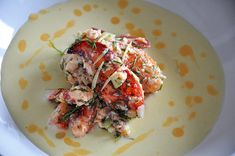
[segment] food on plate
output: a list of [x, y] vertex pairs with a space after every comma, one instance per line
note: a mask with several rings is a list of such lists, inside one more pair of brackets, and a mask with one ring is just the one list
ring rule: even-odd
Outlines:
[[121, 35], [117, 35], [95, 28], [91, 28], [79, 35], [75, 41], [62, 56], [60, 64], [60, 68], [65, 74], [67, 82], [71, 84], [71, 88], [67, 89], [61, 88], [53, 90], [48, 97], [49, 101], [57, 104], [56, 108], [50, 117], [49, 123], [59, 128], [66, 129], [70, 127], [74, 136], [79, 137], [85, 136], [95, 125], [111, 133], [116, 137], [122, 136], [129, 137], [130, 133], [130, 129], [128, 125], [128, 120], [138, 117], [142, 118], [144, 115], [144, 93], [151, 93], [161, 90], [165, 77], [155, 61], [145, 52], [145, 48], [150, 48], [150, 42], [144, 38], [131, 36], [127, 34]]

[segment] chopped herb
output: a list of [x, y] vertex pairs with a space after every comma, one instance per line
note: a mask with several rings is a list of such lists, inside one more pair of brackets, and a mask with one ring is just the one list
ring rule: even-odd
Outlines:
[[120, 90], [116, 90], [117, 95], [121, 96], [119, 95], [121, 95], [121, 91]]
[[151, 72], [149, 70], [145, 69], [145, 72], [149, 74], [151, 74]]
[[131, 137], [127, 137], [127, 139], [132, 140], [133, 140], [135, 139]]
[[94, 49], [98, 48], [97, 47], [96, 44], [97, 43], [88, 39], [86, 39], [86, 42]]
[[[75, 107], [71, 110], [64, 114], [64, 116], [59, 120], [64, 121], [68, 120], [69, 117], [78, 110], [80, 110], [78, 109], [82, 107], [77, 106]], [[91, 105], [95, 103], [95, 98], [96, 100], [97, 95], [93, 95], [95, 96], [90, 100], [84, 102], [84, 104], [90, 103]]]
[[63, 72], [64, 69], [64, 62], [65, 62], [64, 58], [63, 58], [60, 64], [60, 67]]
[[145, 62], [142, 61], [142, 66], [145, 66]]
[[156, 75], [152, 76], [152, 78], [156, 79], [160, 78]]
[[159, 89], [159, 91], [162, 89], [163, 85], [162, 83]]
[[156, 70], [154, 69], [156, 68], [153, 64], [152, 69], [152, 70]]
[[75, 39], [75, 43], [78, 43], [82, 41], [82, 40], [81, 36], [77, 36], [79, 37]]
[[83, 92], [87, 92], [89, 91], [83, 88], [78, 89]]
[[123, 64], [122, 60], [118, 57], [115, 57], [112, 61], [115, 63], [122, 65]]
[[110, 118], [105, 118], [105, 120], [103, 122], [103, 126], [106, 130], [107, 129], [112, 125], [112, 122]]
[[103, 70], [105, 71], [108, 67], [108, 65], [106, 64], [103, 65]]
[[72, 73], [71, 72], [66, 70], [65, 73], [66, 74], [71, 75], [72, 77]]
[[143, 74], [142, 76], [141, 74], [137, 69], [134, 73], [135, 75], [139, 77], [144, 78]]
[[117, 49], [117, 41], [115, 41], [113, 42], [114, 48], [116, 51]]
[[122, 65], [122, 63], [116, 60], [113, 60], [113, 62], [117, 63], [121, 65]]
[[81, 99], [77, 99], [77, 102], [87, 103], [85, 102], [88, 102]]
[[77, 111], [80, 107], [76, 106], [78, 107], [74, 107], [73, 109], [66, 113], [65, 114], [61, 119], [61, 121], [66, 121], [73, 113]]
[[114, 135], [115, 139], [115, 142], [119, 141], [121, 138], [121, 134], [119, 132], [119, 135], [114, 134], [116, 135]]
[[49, 42], [50, 46], [54, 49], [62, 56], [64, 55], [64, 52], [63, 52], [57, 48], [56, 48], [54, 44], [50, 39]]

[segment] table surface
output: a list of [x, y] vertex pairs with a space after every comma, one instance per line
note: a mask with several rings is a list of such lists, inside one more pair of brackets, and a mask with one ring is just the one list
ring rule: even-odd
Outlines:
[[[148, 0], [173, 12], [183, 17], [198, 29], [210, 42], [215, 49], [217, 54], [219, 57], [224, 70], [225, 78], [225, 96], [222, 111], [218, 120], [213, 129], [201, 144], [200, 144], [190, 152], [185, 155], [190, 156], [226, 156], [235, 155], [235, 98], [234, 94], [235, 90], [235, 84], [233, 81], [235, 78], [235, 21], [235, 0], [175, 0]], [[65, 0], [42, 0], [38, 1], [28, 0], [0, 0], [0, 62], [1, 62], [4, 54], [11, 40], [20, 27], [27, 19], [29, 14], [50, 6], [56, 3], [64, 1]], [[0, 155], [7, 156], [23, 155], [40, 156], [45, 156], [47, 155], [30, 142], [18, 129], [11, 117], [2, 98], [0, 93]], [[18, 150], [16, 149], [20, 149], [20, 155]]]

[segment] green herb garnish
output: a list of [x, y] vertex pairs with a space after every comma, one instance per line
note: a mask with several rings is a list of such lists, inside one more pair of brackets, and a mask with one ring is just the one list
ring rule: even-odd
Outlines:
[[117, 63], [121, 65], [122, 65], [122, 63], [116, 60], [113, 60], [113, 62]]
[[114, 135], [115, 139], [115, 143], [116, 142], [121, 139], [121, 135], [119, 131], [118, 133], [117, 130]]
[[55, 47], [54, 43], [50, 40], [49, 41], [50, 46], [54, 49], [62, 56], [64, 55], [64, 52]]
[[83, 99], [78, 99], [77, 102], [87, 103], [86, 102], [88, 101], [81, 100]]
[[117, 41], [115, 41], [113, 42], [114, 48], [116, 51], [117, 49]]
[[78, 89], [83, 92], [87, 92], [89, 91], [83, 88]]
[[[72, 109], [66, 113], [65, 112], [64, 116], [59, 120], [64, 121], [68, 120], [69, 117], [78, 110], [80, 110], [78, 109], [82, 107], [76, 106], [76, 107]], [[90, 104], [91, 105], [95, 103], [96, 102], [97, 94], [94, 94], [93, 98], [87, 101], [79, 100], [79, 99], [76, 101], [80, 102], [84, 102], [84, 106], [86, 104]]]
[[75, 112], [81, 107], [78, 106], [74, 108], [73, 109], [66, 113], [65, 114], [61, 119], [61, 121], [65, 121]]
[[96, 49], [97, 48], [96, 43], [97, 42], [94, 42], [88, 39], [86, 39], [87, 43], [94, 49]]

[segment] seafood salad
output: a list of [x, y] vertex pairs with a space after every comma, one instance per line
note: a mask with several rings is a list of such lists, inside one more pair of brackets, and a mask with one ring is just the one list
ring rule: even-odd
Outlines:
[[161, 90], [165, 77], [155, 61], [145, 52], [145, 49], [150, 47], [150, 42], [144, 38], [131, 36], [127, 34], [121, 35], [116, 35], [96, 28], [92, 28], [78, 35], [75, 41], [62, 55], [60, 66], [65, 75], [67, 82], [72, 85], [70, 89], [59, 88], [52, 91], [48, 96], [48, 100], [56, 104], [56, 107], [50, 116], [49, 124], [61, 129], [66, 129], [70, 128], [75, 137], [84, 137], [92, 128], [96, 126], [105, 130], [117, 137], [129, 137], [130, 133], [130, 129], [128, 125], [128, 121], [134, 118], [144, 118], [144, 93], [152, 93]]

